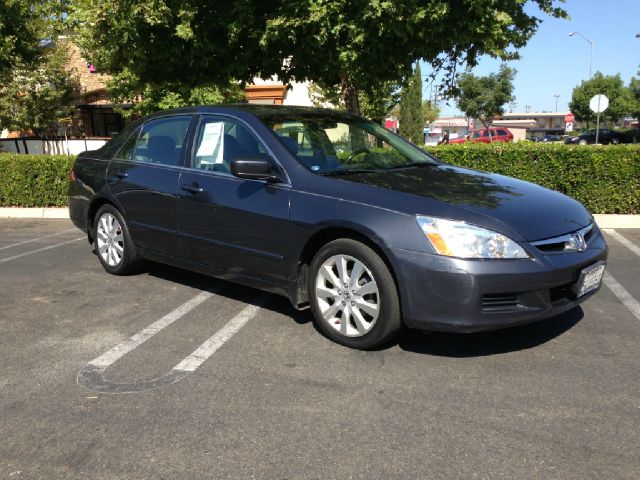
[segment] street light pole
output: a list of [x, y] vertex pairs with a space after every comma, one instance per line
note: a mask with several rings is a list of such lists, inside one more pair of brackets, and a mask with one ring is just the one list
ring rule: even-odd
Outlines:
[[571, 36], [578, 35], [588, 42], [590, 46], [590, 56], [589, 75], [589, 79], [593, 78], [592, 77], [593, 52], [594, 45], [592, 41], [581, 33], [579, 32], [573, 32], [568, 35]]
[[558, 99], [560, 95], [558, 94], [554, 94], [553, 97], [555, 97], [555, 112], [558, 112]]

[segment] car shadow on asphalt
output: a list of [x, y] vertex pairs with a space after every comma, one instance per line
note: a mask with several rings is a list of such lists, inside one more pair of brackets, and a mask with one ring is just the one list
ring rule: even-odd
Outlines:
[[435, 332], [427, 333], [405, 329], [397, 340], [398, 346], [403, 350], [412, 352], [438, 356], [462, 358], [501, 354], [533, 348], [543, 344], [563, 334], [575, 326], [584, 316], [583, 309], [579, 306], [569, 311], [548, 319], [524, 325], [504, 329], [485, 332], [462, 334]]
[[[397, 345], [401, 350], [429, 355], [458, 358], [484, 356], [507, 353], [537, 347], [561, 335], [576, 325], [584, 316], [582, 308], [577, 307], [569, 311], [551, 318], [529, 324], [494, 331], [464, 334], [433, 332], [428, 333], [415, 330], [403, 329], [399, 338], [374, 350], [386, 350]], [[200, 290], [213, 292], [217, 295], [234, 300], [251, 304], [259, 291], [255, 289], [205, 275], [158, 263], [147, 262], [142, 273]], [[286, 298], [273, 294], [263, 308], [290, 317], [299, 325], [305, 325], [312, 322], [312, 315], [309, 310], [297, 311]], [[320, 330], [313, 321], [313, 327], [321, 335]]]
[[[262, 291], [221, 279], [154, 262], [146, 262], [141, 273], [196, 289], [212, 292], [219, 296], [246, 303], [252, 304], [252, 300]], [[285, 297], [273, 294], [266, 305], [262, 305], [262, 308], [291, 317], [298, 324], [303, 325], [312, 321], [310, 310], [297, 311]]]

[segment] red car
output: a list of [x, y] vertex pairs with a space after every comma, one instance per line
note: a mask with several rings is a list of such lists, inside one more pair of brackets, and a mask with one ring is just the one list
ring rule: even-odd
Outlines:
[[512, 133], [506, 128], [491, 128], [487, 129], [475, 129], [470, 131], [466, 136], [450, 140], [449, 143], [464, 143], [468, 141], [475, 143], [482, 142], [482, 143], [501, 142], [512, 142], [514, 137]]

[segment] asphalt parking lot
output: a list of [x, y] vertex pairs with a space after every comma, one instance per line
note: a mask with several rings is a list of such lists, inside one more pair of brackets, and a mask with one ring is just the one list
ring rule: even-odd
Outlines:
[[606, 235], [611, 247], [607, 281], [597, 296], [576, 310], [542, 322], [502, 331], [467, 335], [406, 332], [390, 347], [374, 352], [353, 351], [332, 343], [315, 331], [309, 312], [296, 312], [284, 298], [152, 263], [139, 276], [115, 277], [105, 273], [83, 237], [67, 220], [0, 220], [0, 478], [26, 479], [229, 479], [373, 479], [490, 479], [640, 479], [640, 230], [617, 230]]

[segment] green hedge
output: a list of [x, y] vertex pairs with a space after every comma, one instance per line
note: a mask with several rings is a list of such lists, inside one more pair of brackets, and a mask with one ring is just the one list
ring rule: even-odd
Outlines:
[[445, 162], [460, 166], [507, 175], [539, 184], [566, 194], [579, 200], [593, 213], [640, 213], [640, 145], [594, 146], [572, 146], [561, 144], [544, 144], [528, 142], [516, 143], [470, 144], [446, 145], [426, 148], [429, 152]]
[[0, 206], [43, 207], [55, 206], [62, 207], [67, 206], [67, 190], [69, 179], [69, 174], [75, 158], [71, 156], [53, 155], [29, 155], [2, 153], [0, 157]]
[[[528, 142], [510, 143], [448, 145], [428, 148], [429, 151], [444, 161], [455, 165], [507, 175], [530, 181], [567, 194], [579, 200], [593, 213], [640, 213], [640, 145], [595, 146], [571, 146], [560, 144], [544, 144]], [[68, 178], [74, 157], [64, 156], [0, 154], [0, 206], [65, 206]]]

